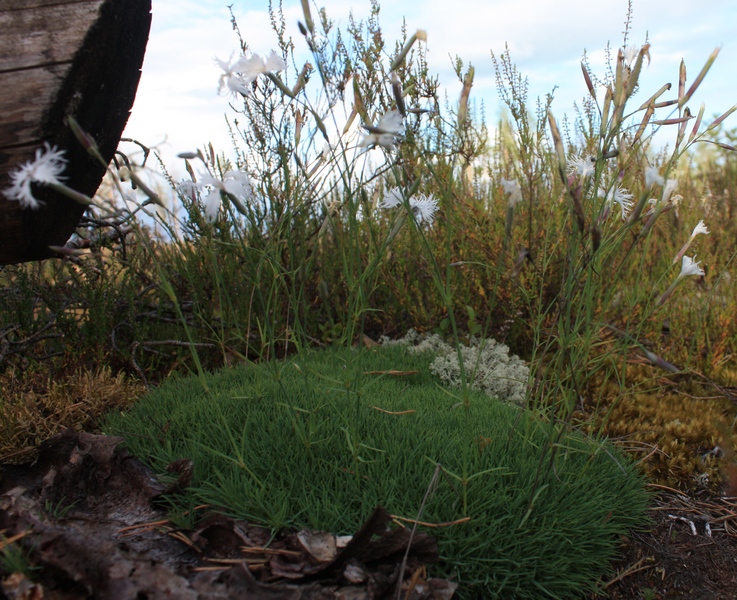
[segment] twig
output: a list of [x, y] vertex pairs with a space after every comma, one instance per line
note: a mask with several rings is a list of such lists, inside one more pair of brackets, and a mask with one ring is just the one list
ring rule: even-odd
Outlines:
[[7, 546], [18, 540], [31, 533], [30, 529], [22, 532], [8, 538], [0, 539], [0, 550], [4, 549]]
[[662, 451], [655, 444], [655, 446], [652, 451], [651, 451], [644, 457], [636, 462], [635, 465], [639, 465], [646, 461], [649, 458], [655, 454]]
[[32, 345], [47, 339], [61, 338], [61, 333], [45, 333], [54, 325], [57, 315], [51, 312], [48, 322], [43, 325], [39, 330], [18, 341], [13, 341], [9, 339], [9, 335], [20, 329], [20, 325], [14, 325], [5, 329], [0, 331], [0, 365], [12, 355], [21, 354], [27, 350]]
[[401, 592], [401, 586], [404, 576], [410, 550], [415, 533], [426, 502], [435, 488], [441, 469], [441, 464], [437, 462], [434, 474], [423, 498], [416, 520], [413, 525], [407, 545], [406, 551], [402, 561], [396, 588], [395, 600], [400, 600]]
[[169, 519], [157, 520], [159, 521], [147, 522], [141, 523], [125, 527], [118, 530], [114, 533], [119, 534], [136, 530], [141, 529], [146, 529], [164, 525], [169, 523]]
[[276, 549], [261, 547], [257, 547], [241, 546], [240, 549], [242, 553], [249, 554], [274, 555], [290, 556], [297, 557], [302, 556], [302, 552], [283, 549]]
[[644, 557], [633, 565], [629, 567], [605, 584], [604, 588], [606, 589], [615, 583], [637, 572], [648, 569], [652, 568], [656, 565], [648, 565], [640, 566], [646, 561], [650, 561], [655, 560], [651, 557]]
[[648, 483], [645, 487], [650, 487], [662, 489], [672, 493], [680, 498], [687, 498], [687, 496], [680, 491], [670, 487], [664, 485], [652, 483]]
[[202, 550], [191, 540], [183, 533], [179, 531], [175, 531], [173, 532], [166, 532], [169, 536], [180, 541], [188, 546], [197, 552], [201, 554]]
[[375, 406], [372, 405], [371, 408], [386, 414], [395, 415], [400, 415], [411, 414], [417, 412], [414, 409], [402, 411], [391, 411]]
[[460, 519], [454, 521], [442, 523], [431, 523], [402, 517], [394, 515], [391, 515], [392, 519], [407, 522], [432, 528], [439, 528], [448, 527], [468, 522], [472, 519], [469, 517], [464, 517]]

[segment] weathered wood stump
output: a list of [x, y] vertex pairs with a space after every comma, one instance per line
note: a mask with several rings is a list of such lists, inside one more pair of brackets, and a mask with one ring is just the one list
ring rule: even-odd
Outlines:
[[[34, 158], [36, 149], [47, 142], [65, 151], [68, 164], [64, 174], [68, 186], [89, 196], [94, 194], [104, 175], [106, 169], [88, 154], [64, 122], [69, 114], [95, 139], [105, 160], [112, 160], [135, 98], [151, 23], [151, 0], [0, 0], [0, 191], [9, 186], [9, 174], [17, 165]], [[0, 265], [54, 257], [49, 245], [63, 246], [74, 231], [86, 207], [44, 187], [34, 186], [34, 195], [45, 204], [38, 210], [25, 209], [0, 193]]]

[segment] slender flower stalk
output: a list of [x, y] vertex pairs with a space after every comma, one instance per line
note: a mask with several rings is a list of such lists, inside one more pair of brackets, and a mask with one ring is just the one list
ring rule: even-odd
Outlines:
[[[301, 3], [305, 20], [307, 30], [310, 34], [314, 34], [314, 23], [312, 19], [311, 12], [309, 4], [309, 0], [301, 0]], [[306, 35], [306, 32], [303, 34]]]
[[666, 302], [682, 279], [691, 276], [705, 276], [705, 271], [699, 266], [700, 262], [695, 262], [695, 254], [693, 259], [687, 256], [683, 256], [681, 272], [676, 279], [661, 297], [658, 302], [657, 306], [661, 306]]
[[87, 206], [94, 204], [93, 200], [88, 196], [77, 191], [62, 183], [49, 183], [48, 186], [57, 192], [78, 203]]
[[704, 66], [686, 93], [682, 95], [679, 94], [679, 98], [678, 105], [679, 109], [686, 104], [703, 81], [706, 75], [715, 61], [719, 53], [721, 48], [717, 47], [709, 56]]
[[402, 63], [416, 41], [420, 41], [427, 42], [427, 34], [425, 30], [418, 29], [407, 41], [399, 53], [394, 59], [390, 68], [390, 71], [395, 71]]
[[392, 91], [398, 110], [402, 117], [406, 117], [406, 107], [404, 102], [402, 85], [400, 80], [396, 72], [392, 71], [390, 74]]
[[522, 201], [522, 191], [518, 181], [516, 180], [506, 180], [502, 179], [501, 182], [503, 188], [508, 197], [508, 203], [505, 224], [505, 237], [503, 243], [503, 251], [506, 251], [508, 243], [512, 236], [512, 230], [514, 219], [515, 208], [516, 204]]
[[666, 361], [661, 357], [651, 352], [643, 347], [642, 350], [649, 361], [654, 365], [664, 370], [668, 371], [672, 373], [677, 373], [681, 371], [678, 367]]
[[548, 122], [554, 144], [555, 151], [558, 159], [558, 169], [561, 180], [568, 187], [566, 172], [567, 165], [566, 154], [561, 135], [554, 116], [551, 110], [549, 108], [547, 111]]
[[639, 235], [640, 239], [648, 232], [655, 222], [663, 212], [672, 209], [674, 204], [669, 203], [673, 192], [677, 187], [678, 183], [677, 179], [668, 179], [665, 183], [661, 199], [654, 202], [654, 206], [652, 210], [645, 215], [645, 216], [649, 217], [642, 229]]
[[474, 66], [469, 66], [468, 70], [463, 80], [463, 86], [460, 98], [457, 118], [459, 130], [462, 131], [465, 126], [468, 112], [468, 105], [471, 88], [472, 88], [475, 71]]
[[676, 263], [684, 257], [685, 253], [697, 235], [702, 234], [707, 235], [710, 233], [708, 229], [703, 220], [700, 220], [696, 227], [694, 229], [689, 239], [683, 246], [679, 252], [674, 259], [672, 264]]

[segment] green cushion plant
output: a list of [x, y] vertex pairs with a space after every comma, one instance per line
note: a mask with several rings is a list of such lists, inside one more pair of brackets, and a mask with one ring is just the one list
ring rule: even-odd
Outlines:
[[[468, 407], [448, 388], [440, 387], [428, 368], [434, 357], [429, 353], [410, 354], [404, 346], [362, 350], [310, 351], [283, 362], [243, 365], [206, 376], [207, 393], [198, 378], [172, 379], [145, 397], [129, 412], [111, 417], [105, 430], [125, 435], [129, 448], [163, 475], [167, 463], [186, 456], [195, 462], [195, 479], [182, 502], [206, 503], [221, 507], [231, 515], [274, 527], [308, 527], [343, 534], [354, 533], [376, 505], [382, 505], [394, 515], [415, 519], [438, 463], [443, 472], [420, 517], [424, 522], [447, 523], [470, 516], [463, 524], [429, 530], [437, 538], [442, 561], [431, 568], [435, 576], [451, 577], [459, 583], [459, 598], [573, 598], [595, 589], [616, 553], [618, 537], [644, 521], [647, 499], [642, 480], [624, 456], [608, 443], [590, 440], [575, 432], [561, 430], [525, 411], [472, 390]], [[392, 370], [417, 374], [388, 374]]]

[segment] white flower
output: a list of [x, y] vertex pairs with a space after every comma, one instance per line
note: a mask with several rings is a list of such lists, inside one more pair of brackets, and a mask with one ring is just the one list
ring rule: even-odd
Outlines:
[[218, 93], [222, 94], [225, 89], [236, 99], [240, 93], [243, 96], [248, 96], [252, 93], [250, 85], [250, 80], [244, 77], [239, 74], [240, 60], [234, 62], [230, 62], [223, 61], [216, 57], [215, 60], [216, 62], [224, 72], [219, 78]]
[[505, 193], [509, 196], [508, 201], [508, 205], [512, 207], [523, 200], [521, 188], [517, 180], [508, 180], [502, 179], [501, 184], [503, 188]]
[[674, 207], [675, 213], [676, 218], [679, 218], [679, 207], [681, 204], [683, 200], [683, 196], [679, 194], [675, 194], [677, 195], [672, 196], [670, 200], [670, 204]]
[[213, 188], [204, 200], [204, 210], [206, 219], [210, 223], [214, 223], [217, 218], [221, 204], [220, 192], [216, 189]]
[[237, 70], [250, 80], [256, 79], [259, 75], [281, 71], [285, 70], [287, 66], [284, 60], [280, 57], [272, 50], [269, 56], [266, 60], [262, 59], [258, 54], [253, 54], [250, 59], [242, 56], [236, 64]]
[[594, 173], [596, 159], [593, 156], [581, 157], [577, 155], [572, 155], [568, 161], [568, 169], [569, 175], [579, 175], [585, 178], [586, 177]]
[[381, 118], [376, 128], [381, 133], [389, 133], [393, 134], [401, 132], [404, 126], [402, 114], [397, 110], [393, 110], [385, 113]]
[[3, 194], [10, 200], [18, 201], [22, 208], [30, 208], [35, 211], [43, 204], [32, 195], [31, 182], [43, 185], [61, 185], [62, 175], [67, 161], [63, 158], [64, 151], [45, 143], [45, 149], [36, 149], [35, 160], [27, 162], [21, 165], [9, 174], [11, 185], [3, 190]]
[[[432, 226], [434, 219], [434, 215], [438, 207], [438, 202], [431, 193], [428, 197], [421, 193], [418, 197], [412, 196], [409, 200], [409, 206], [415, 218], [420, 222], [426, 222]], [[384, 209], [395, 208], [404, 204], [404, 196], [400, 188], [396, 187], [389, 190], [385, 191], [383, 199], [377, 207]]]
[[[669, 179], [665, 182], [661, 176], [657, 182], [663, 186], [663, 191], [660, 199], [654, 198], [650, 198], [648, 201], [649, 205], [654, 206], [648, 214], [648, 215], [657, 217], [667, 205], [673, 192], [678, 186], [678, 179]], [[673, 199], [677, 202], [672, 206], [677, 206], [677, 203], [681, 201], [681, 197], [677, 196]]]
[[223, 192], [230, 194], [238, 198], [249, 200], [253, 198], [253, 193], [251, 184], [247, 174], [236, 170], [232, 170], [225, 173], [222, 180], [219, 179], [207, 173], [200, 175], [200, 181], [197, 183], [186, 182], [180, 185], [180, 189], [192, 190], [193, 186], [199, 188], [209, 187], [210, 191], [204, 200], [204, 205], [205, 215], [208, 221], [212, 223], [216, 220], [221, 204], [221, 198], [220, 193]]
[[673, 260], [674, 265], [681, 257], [686, 258], [684, 255], [687, 250], [695, 238], [699, 234], [705, 234], [705, 235], [710, 233], [702, 220], [701, 219], [694, 229], [690, 237]]
[[699, 234], [705, 234], [705, 235], [710, 233], [708, 229], [703, 220], [700, 220], [696, 227], [694, 229], [691, 235], [691, 241]]
[[420, 194], [418, 198], [411, 197], [410, 201], [410, 205], [416, 219], [422, 222], [427, 222], [430, 226], [434, 221], [434, 216], [439, 204], [432, 194], [425, 196], [424, 194]]
[[629, 45], [623, 48], [624, 63], [630, 68], [636, 60], [641, 49], [635, 46]]
[[650, 187], [656, 183], [662, 186], [666, 184], [663, 178], [659, 173], [658, 167], [648, 167], [645, 174], [646, 187]]
[[391, 151], [395, 149], [397, 140], [393, 134], [365, 134], [359, 142], [359, 147], [367, 147], [371, 148], [377, 145], [379, 145]]
[[246, 198], [251, 198], [253, 194], [249, 177], [246, 173], [235, 170], [231, 170], [225, 173], [222, 180], [214, 177], [209, 174], [205, 174], [201, 175], [200, 186], [210, 186], [236, 196]]
[[383, 200], [378, 204], [379, 208], [395, 208], [403, 203], [403, 195], [401, 191], [398, 187], [396, 187], [389, 190], [385, 190]]
[[265, 62], [265, 72], [279, 72], [287, 69], [287, 65], [283, 58], [277, 55], [275, 51], [272, 50], [269, 56]]
[[395, 110], [384, 113], [376, 127], [367, 126], [368, 134], [365, 134], [359, 142], [358, 146], [371, 148], [377, 145], [379, 145], [389, 150], [394, 150], [397, 140], [397, 136], [402, 130], [404, 126], [402, 114]]
[[599, 197], [605, 197], [608, 205], [615, 203], [619, 204], [621, 208], [621, 215], [623, 220], [625, 220], [634, 205], [633, 199], [633, 195], [625, 188], [615, 185], [606, 193], [600, 188], [598, 192]]
[[672, 193], [677, 187], [678, 183], [677, 179], [668, 179], [665, 183], [663, 191], [663, 195], [661, 201], [664, 203], [668, 202]]
[[683, 256], [682, 262], [682, 266], [681, 271], [678, 277], [680, 279], [685, 277], [694, 275], [699, 276], [705, 276], [705, 271], [699, 267], [700, 262], [695, 262], [696, 255], [694, 255], [693, 259], [687, 256]]
[[260, 75], [285, 70], [287, 65], [284, 60], [272, 51], [266, 60], [254, 53], [249, 59], [242, 55], [234, 63], [232, 59], [227, 62], [221, 60], [216, 57], [215, 61], [224, 72], [219, 79], [218, 94], [226, 90], [237, 99], [239, 93], [243, 96], [249, 96], [252, 92], [250, 83]]
[[190, 180], [186, 180], [188, 181], [183, 181], [177, 185], [177, 190], [180, 194], [189, 196], [193, 196], [200, 186], [196, 183]]
[[705, 276], [705, 271], [699, 267], [700, 262], [695, 261], [696, 256], [694, 255], [693, 259], [684, 255], [682, 259], [682, 266], [680, 274], [661, 297], [656, 305], [660, 306], [665, 303], [672, 294], [681, 280], [689, 276]]

